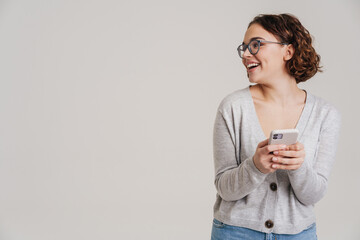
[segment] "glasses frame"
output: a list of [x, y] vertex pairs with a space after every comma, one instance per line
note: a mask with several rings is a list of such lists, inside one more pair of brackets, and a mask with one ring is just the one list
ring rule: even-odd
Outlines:
[[[289, 43], [281, 42], [275, 42], [263, 40], [255, 39], [251, 41], [250, 40], [249, 44], [246, 44], [242, 43], [242, 44], [238, 46], [237, 50], [240, 57], [240, 58], [244, 58], [241, 56], [241, 52], [240, 47], [241, 47], [243, 46], [244, 50], [244, 54], [247, 48], [252, 55], [256, 55], [259, 51], [260, 49], [260, 45], [261, 47], [260, 43], [271, 43], [285, 45], [289, 45]], [[256, 42], [258, 42], [259, 47], [255, 53], [252, 52], [249, 46], [250, 46], [251, 43], [255, 41]]]

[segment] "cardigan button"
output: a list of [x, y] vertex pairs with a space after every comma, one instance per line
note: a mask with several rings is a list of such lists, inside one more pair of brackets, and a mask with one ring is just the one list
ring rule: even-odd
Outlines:
[[270, 184], [270, 188], [272, 191], [276, 191], [277, 189], [277, 184], [276, 183], [272, 183]]
[[272, 228], [274, 225], [273, 221], [269, 220], [268, 219], [265, 223], [265, 226], [268, 228]]

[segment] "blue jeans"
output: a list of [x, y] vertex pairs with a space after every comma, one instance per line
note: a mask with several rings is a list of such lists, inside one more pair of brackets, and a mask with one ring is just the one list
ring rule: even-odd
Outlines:
[[253, 230], [246, 228], [228, 225], [221, 222], [214, 218], [213, 221], [211, 240], [317, 240], [316, 229], [316, 223], [314, 223], [306, 229], [301, 232], [297, 234], [283, 234], [265, 233]]

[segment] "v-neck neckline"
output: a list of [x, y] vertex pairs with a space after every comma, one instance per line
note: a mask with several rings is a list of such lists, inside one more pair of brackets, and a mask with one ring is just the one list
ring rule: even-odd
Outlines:
[[[297, 122], [295, 127], [299, 132], [298, 141], [302, 136], [302, 135], [304, 128], [306, 124], [305, 124], [312, 109], [310, 105], [312, 104], [312, 95], [305, 90], [306, 89], [300, 89], [304, 91], [305, 91], [306, 95], [305, 104], [303, 108], [300, 116]], [[254, 101], [251, 93], [250, 88], [250, 84], [247, 88], [247, 90], [249, 97], [253, 119], [255, 119], [257, 131], [259, 138], [260, 141], [262, 141], [268, 138], [269, 138], [269, 136], [265, 136], [265, 134], [263, 130], [259, 119], [256, 110]]]

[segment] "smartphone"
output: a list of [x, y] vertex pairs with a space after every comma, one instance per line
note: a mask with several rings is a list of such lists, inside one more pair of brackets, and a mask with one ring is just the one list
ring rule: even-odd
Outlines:
[[291, 145], [296, 143], [299, 133], [300, 132], [296, 129], [280, 129], [278, 130], [273, 130], [270, 135], [268, 143], [270, 145], [280, 144]]

